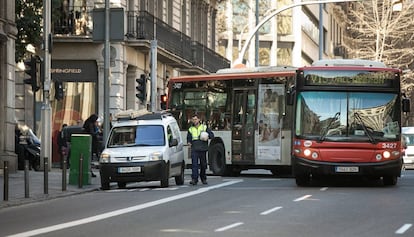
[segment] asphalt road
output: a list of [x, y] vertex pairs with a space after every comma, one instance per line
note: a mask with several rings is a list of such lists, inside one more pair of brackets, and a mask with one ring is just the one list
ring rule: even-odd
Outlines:
[[130, 184], [126, 189], [115, 189], [107, 191], [99, 191], [0, 210], [0, 236], [144, 236], [166, 236], [170, 237], [195, 236], [248, 236], [267, 237], [272, 236], [295, 237], [307, 236], [311, 237], [350, 236], [367, 237], [414, 236], [414, 207], [411, 203], [414, 196], [414, 171], [403, 171], [403, 175], [396, 187], [384, 187], [377, 181], [343, 179], [318, 182], [309, 187], [297, 187], [292, 178], [276, 178], [262, 171], [251, 171], [238, 177], [225, 177], [209, 176], [209, 185], [187, 186], [190, 177], [186, 174], [186, 185], [176, 186], [171, 178], [169, 188], [159, 189], [159, 182], [148, 182]]

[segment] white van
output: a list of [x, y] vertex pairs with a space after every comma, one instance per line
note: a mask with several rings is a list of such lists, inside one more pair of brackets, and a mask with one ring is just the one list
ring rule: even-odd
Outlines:
[[403, 141], [403, 145], [405, 145], [406, 146], [405, 151], [403, 155], [404, 168], [408, 169], [413, 168], [414, 168], [414, 127], [402, 127]]
[[115, 116], [116, 121], [113, 121], [113, 126], [110, 132], [99, 162], [100, 166], [101, 186], [102, 190], [109, 190], [111, 182], [117, 182], [119, 188], [125, 188], [128, 182], [149, 181], [160, 181], [161, 187], [169, 187], [169, 177], [175, 177], [175, 181], [178, 186], [184, 184], [184, 172], [185, 164], [184, 160], [183, 141], [177, 122], [171, 114], [166, 112], [153, 112], [153, 113], [129, 110], [120, 113]]

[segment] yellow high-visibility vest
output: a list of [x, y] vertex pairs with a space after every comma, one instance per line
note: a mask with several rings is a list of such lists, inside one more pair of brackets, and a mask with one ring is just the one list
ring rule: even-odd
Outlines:
[[192, 140], [199, 140], [199, 139], [201, 132], [206, 131], [206, 125], [201, 124], [197, 127], [195, 127], [193, 126], [189, 128], [189, 131], [192, 137]]

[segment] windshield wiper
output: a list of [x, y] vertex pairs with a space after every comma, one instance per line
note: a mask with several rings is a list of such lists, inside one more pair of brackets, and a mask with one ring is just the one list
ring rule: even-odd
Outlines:
[[363, 129], [367, 135], [369, 139], [372, 144], [376, 144], [377, 142], [374, 138], [371, 133], [366, 126], [361, 117], [359, 114], [360, 113], [354, 112], [354, 116], [359, 122]]
[[321, 136], [320, 135], [319, 142], [323, 142], [324, 141], [327, 134], [332, 124], [339, 118], [341, 113], [339, 112], [337, 112], [334, 116], [329, 123]]

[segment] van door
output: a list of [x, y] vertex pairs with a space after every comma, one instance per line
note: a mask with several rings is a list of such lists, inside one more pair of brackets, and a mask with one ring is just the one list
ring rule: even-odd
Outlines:
[[[184, 158], [183, 142], [182, 140], [180, 131], [177, 124], [175, 123], [171, 123], [171, 124], [167, 126], [167, 136], [168, 148], [167, 148], [169, 155], [170, 159], [171, 171], [171, 175], [176, 174], [181, 172], [181, 165]], [[175, 146], [169, 146], [169, 144], [172, 139], [177, 139], [178, 144]]]

